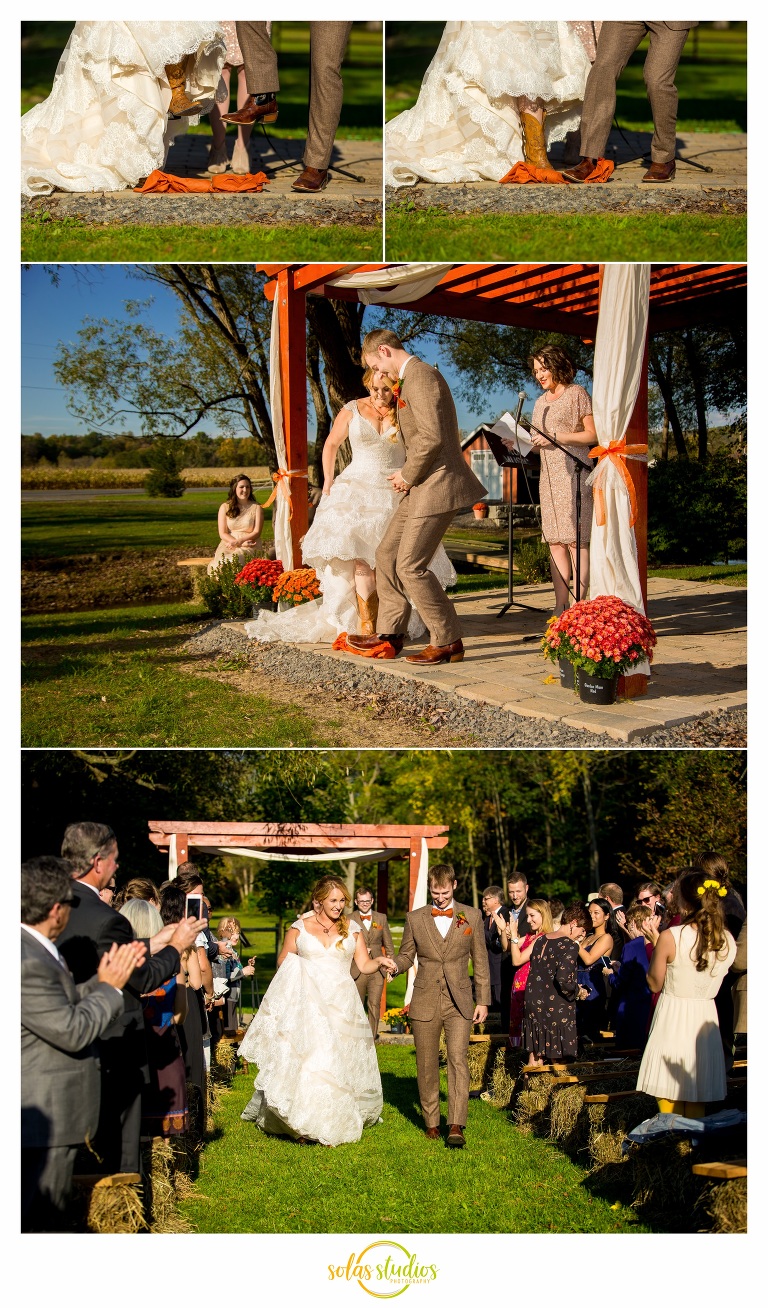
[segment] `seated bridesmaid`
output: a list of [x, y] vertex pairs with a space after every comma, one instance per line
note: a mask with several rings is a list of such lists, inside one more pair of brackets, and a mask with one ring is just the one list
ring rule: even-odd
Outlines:
[[209, 574], [218, 568], [223, 560], [234, 559], [243, 565], [251, 559], [264, 556], [264, 547], [261, 537], [264, 519], [263, 509], [253, 496], [251, 480], [246, 474], [240, 474], [230, 481], [228, 500], [220, 505], [218, 513], [218, 528], [220, 539], [215, 555], [207, 569]]

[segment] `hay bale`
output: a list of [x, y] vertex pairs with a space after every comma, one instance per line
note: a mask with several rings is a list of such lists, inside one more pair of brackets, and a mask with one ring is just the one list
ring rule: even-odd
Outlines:
[[[619, 1163], [623, 1160], [622, 1144], [630, 1130], [657, 1111], [656, 1101], [649, 1096], [639, 1093], [631, 1098], [604, 1104], [587, 1104], [587, 1118], [589, 1130], [587, 1146], [593, 1168], [601, 1168], [609, 1164]], [[590, 1093], [594, 1092], [590, 1085]]]
[[627, 1154], [633, 1166], [634, 1180], [632, 1207], [657, 1212], [674, 1210], [680, 1213], [689, 1213], [693, 1210], [698, 1188], [697, 1178], [691, 1172], [693, 1146], [688, 1140], [663, 1140], [641, 1146], [632, 1146]]
[[[88, 1204], [87, 1223], [90, 1230], [100, 1234], [136, 1233], [149, 1230], [149, 1225], [145, 1217], [141, 1187], [133, 1183], [104, 1184], [98, 1181], [93, 1187]], [[113, 1178], [109, 1177], [104, 1180], [111, 1182]]]
[[709, 1192], [705, 1192], [704, 1200], [706, 1212], [713, 1218], [712, 1230], [716, 1233], [747, 1233], [747, 1177], [715, 1183]]
[[234, 1074], [237, 1063], [237, 1052], [233, 1045], [222, 1040], [217, 1043], [214, 1052], [214, 1065], [222, 1068], [228, 1073], [230, 1077]]
[[467, 1059], [470, 1077], [470, 1091], [478, 1091], [483, 1089], [487, 1075], [489, 1075], [492, 1063], [493, 1047], [489, 1037], [483, 1040], [471, 1040], [468, 1049]]
[[518, 1123], [539, 1124], [543, 1115], [548, 1107], [553, 1085], [556, 1079], [551, 1073], [545, 1073], [535, 1077], [532, 1084], [519, 1092], [515, 1106], [515, 1116]]
[[175, 1182], [178, 1154], [171, 1140], [158, 1137], [143, 1148], [144, 1170], [147, 1181], [147, 1204], [150, 1228], [153, 1233], [188, 1233], [193, 1229], [178, 1211], [177, 1202], [179, 1195]]
[[518, 1050], [513, 1051], [503, 1047], [497, 1050], [491, 1073], [489, 1084], [490, 1100], [496, 1108], [508, 1108], [512, 1102], [523, 1059], [522, 1053]]
[[579, 1139], [582, 1143], [588, 1132], [585, 1115], [582, 1113], [587, 1087], [576, 1084], [567, 1084], [550, 1095], [550, 1121], [549, 1138], [573, 1146]]

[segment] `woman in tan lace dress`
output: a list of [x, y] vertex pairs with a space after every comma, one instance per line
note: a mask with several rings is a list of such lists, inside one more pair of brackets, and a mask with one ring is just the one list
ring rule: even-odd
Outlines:
[[585, 466], [579, 473], [582, 483], [582, 508], [580, 542], [580, 600], [586, 597], [589, 574], [589, 545], [592, 513], [591, 498], [583, 483], [592, 465], [587, 450], [597, 443], [590, 397], [584, 388], [574, 383], [575, 367], [567, 353], [560, 346], [547, 344], [528, 361], [537, 382], [544, 392], [536, 402], [533, 413], [533, 425], [557, 440], [562, 449], [532, 432], [532, 440], [541, 455], [540, 493], [543, 538], [550, 547], [550, 569], [555, 590], [556, 612], [559, 616], [569, 605], [571, 595], [570, 582], [575, 569], [576, 541], [576, 491], [577, 465], [569, 455], [574, 453]]
[[209, 574], [217, 569], [224, 559], [235, 559], [243, 565], [250, 559], [263, 556], [264, 549], [261, 539], [264, 517], [262, 506], [253, 498], [252, 485], [247, 475], [241, 474], [230, 481], [228, 500], [220, 505], [218, 516], [218, 526], [220, 541], [213, 559], [207, 569]]

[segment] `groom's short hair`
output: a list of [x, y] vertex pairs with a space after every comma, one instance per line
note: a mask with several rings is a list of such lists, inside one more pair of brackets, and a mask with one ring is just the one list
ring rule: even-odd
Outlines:
[[392, 349], [401, 350], [405, 348], [401, 340], [393, 331], [386, 329], [376, 329], [366, 334], [362, 344], [362, 352], [363, 358], [369, 353], [375, 353], [381, 345]]
[[455, 871], [452, 865], [448, 864], [439, 864], [430, 868], [428, 874], [428, 883], [437, 886], [452, 885], [456, 879]]

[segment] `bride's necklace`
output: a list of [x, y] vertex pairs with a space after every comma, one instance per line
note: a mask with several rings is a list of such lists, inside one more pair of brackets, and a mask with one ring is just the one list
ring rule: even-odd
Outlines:
[[329, 935], [331, 930], [335, 923], [332, 923], [329, 927], [324, 926], [320, 920], [320, 914], [315, 914], [318, 924], [326, 935]]

